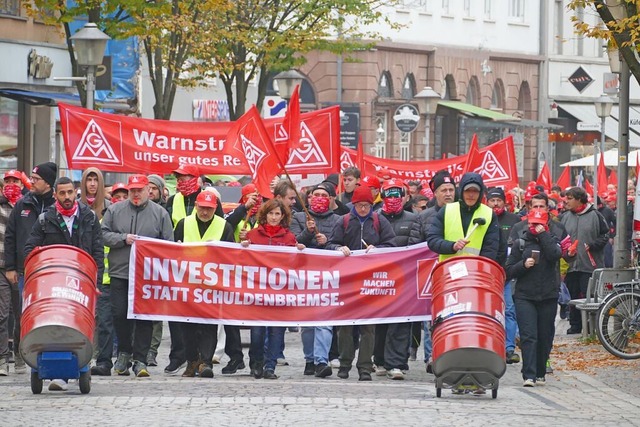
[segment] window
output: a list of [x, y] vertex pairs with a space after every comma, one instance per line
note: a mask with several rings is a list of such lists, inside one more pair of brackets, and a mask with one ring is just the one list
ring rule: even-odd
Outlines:
[[564, 11], [564, 6], [562, 0], [556, 0], [555, 4], [554, 17], [554, 42], [553, 40], [554, 53], [558, 55], [563, 55], [563, 47]]
[[491, 9], [492, 4], [492, 0], [484, 0], [484, 19], [489, 20], [493, 19], [492, 18]]
[[416, 93], [416, 86], [415, 79], [413, 73], [408, 73], [405, 77], [403, 84], [402, 91], [402, 98], [406, 100], [412, 100]]
[[465, 102], [468, 104], [479, 106], [480, 102], [480, 87], [479, 82], [476, 76], [472, 76], [468, 83]]
[[504, 87], [501, 79], [497, 79], [494, 84], [492, 94], [491, 109], [496, 110], [504, 110]]
[[19, 102], [8, 98], [0, 97], [0, 170], [16, 169], [17, 165], [17, 159], [16, 155], [18, 144], [19, 112]]
[[523, 22], [524, 18], [525, 0], [509, 0], [509, 18], [516, 21]]
[[383, 98], [393, 98], [393, 90], [391, 76], [389, 71], [384, 71], [381, 76], [379, 81], [378, 88], [378, 97]]
[[5, 15], [16, 16], [20, 16], [20, 0], [0, 0], [0, 14]]
[[386, 112], [382, 113], [376, 113], [376, 141], [372, 151], [373, 155], [380, 158], [384, 158], [386, 155], [387, 127], [387, 113]]
[[463, 8], [464, 16], [466, 17], [470, 17], [471, 15], [471, 0], [463, 0]]
[[411, 134], [406, 132], [400, 132], [400, 146], [399, 144], [400, 151], [400, 160], [405, 161], [410, 161], [410, 152]]
[[[576, 34], [577, 39], [575, 45], [575, 54], [578, 56], [582, 57], [584, 54], [584, 36], [580, 35], [581, 34]], [[576, 13], [576, 17], [578, 21], [584, 21], [585, 17], [584, 10], [584, 8], [580, 7], [578, 7], [575, 12]]]
[[450, 13], [450, 4], [449, 0], [442, 0], [442, 2], [441, 11], [442, 15], [449, 15]]

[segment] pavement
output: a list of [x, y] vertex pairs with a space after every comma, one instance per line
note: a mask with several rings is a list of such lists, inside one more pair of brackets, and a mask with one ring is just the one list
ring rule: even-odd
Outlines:
[[[150, 368], [150, 378], [118, 377], [93, 377], [90, 395], [81, 394], [76, 383], [71, 383], [67, 392], [48, 392], [46, 383], [41, 395], [31, 394], [28, 374], [0, 377], [0, 424], [8, 426], [67, 426], [71, 425], [134, 426], [343, 426], [381, 425], [386, 426], [486, 426], [518, 425], [537, 426], [563, 425], [584, 426], [625, 426], [640, 425], [640, 396], [624, 391], [625, 387], [610, 385], [600, 377], [583, 372], [556, 369], [555, 373], [548, 376], [546, 386], [523, 388], [519, 364], [507, 365], [507, 371], [500, 381], [497, 399], [492, 399], [490, 392], [482, 396], [452, 394], [444, 389], [441, 398], [436, 397], [434, 376], [426, 373], [420, 349], [417, 361], [409, 362], [410, 368], [404, 381], [396, 381], [374, 375], [372, 382], [358, 382], [355, 366], [348, 380], [336, 378], [337, 368], [331, 377], [323, 379], [303, 375], [304, 363], [299, 333], [287, 333], [285, 354], [290, 365], [278, 367], [276, 371], [280, 378], [276, 380], [252, 379], [248, 368], [233, 375], [223, 375], [219, 372], [226, 362], [214, 366], [215, 377], [211, 379], [173, 377], [164, 375], [163, 368], [168, 361], [169, 341], [167, 325], [158, 358], [160, 366]], [[558, 340], [576, 342], [574, 336], [566, 337], [566, 321], [558, 321]], [[243, 331], [243, 341], [248, 343], [248, 331]], [[247, 349], [244, 362], [248, 365]]]

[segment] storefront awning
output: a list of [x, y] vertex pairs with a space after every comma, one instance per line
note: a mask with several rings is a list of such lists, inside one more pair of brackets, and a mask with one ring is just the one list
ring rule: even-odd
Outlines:
[[521, 119], [518, 121], [512, 121], [506, 122], [514, 126], [519, 127], [535, 128], [542, 129], [547, 129], [558, 130], [564, 128], [562, 125], [554, 124], [538, 121], [526, 119]]
[[437, 103], [440, 106], [457, 110], [462, 113], [469, 115], [487, 119], [494, 121], [507, 122], [513, 122], [518, 120], [512, 116], [491, 110], [478, 107], [474, 105], [465, 103], [458, 101], [448, 101], [444, 100]]
[[[586, 124], [597, 126], [599, 128], [601, 120], [596, 114], [594, 105], [591, 103], [568, 103], [560, 102], [557, 106], [578, 120]], [[618, 142], [619, 111], [618, 106], [614, 105], [611, 111], [611, 115], [605, 119], [605, 132], [606, 137], [614, 141]], [[640, 132], [630, 126], [629, 129], [629, 146], [635, 148], [640, 148]], [[629, 108], [629, 118], [631, 122], [640, 122], [640, 111], [634, 108], [640, 109], [640, 105], [633, 108]]]
[[[573, 167], [594, 167], [594, 159], [593, 154], [582, 158], [561, 164], [562, 167], [568, 166]], [[605, 166], [610, 167], [617, 167], [619, 163], [618, 154], [618, 148], [614, 148], [604, 152], [604, 158]], [[628, 153], [627, 162], [628, 167], [635, 167], [640, 156], [640, 150], [635, 150]]]
[[56, 106], [58, 102], [62, 102], [74, 105], [81, 105], [79, 96], [74, 94], [59, 92], [40, 92], [6, 88], [0, 88], [0, 97], [6, 97], [18, 101], [27, 103], [31, 105], [46, 106]]

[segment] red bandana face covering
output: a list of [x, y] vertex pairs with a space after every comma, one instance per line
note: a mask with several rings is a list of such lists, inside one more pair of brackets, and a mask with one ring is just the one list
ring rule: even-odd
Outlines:
[[186, 197], [198, 191], [199, 189], [198, 182], [198, 178], [194, 176], [194, 178], [187, 180], [178, 181], [176, 188], [182, 195]]
[[311, 210], [317, 213], [325, 213], [329, 210], [330, 200], [329, 198], [325, 197], [319, 197], [315, 196], [317, 197], [312, 197], [310, 201], [310, 206]]
[[494, 213], [498, 216], [502, 215], [505, 211], [505, 209], [504, 207], [500, 208], [494, 207], [493, 209]]
[[382, 210], [386, 213], [391, 214], [395, 214], [401, 211], [403, 207], [403, 203], [401, 198], [393, 197], [388, 197], [383, 199], [383, 203]]
[[73, 216], [76, 213], [78, 206], [77, 200], [73, 205], [72, 208], [68, 209], [64, 209], [62, 205], [57, 201], [56, 201], [55, 205], [56, 209], [61, 215], [69, 217]]
[[6, 184], [3, 188], [3, 194], [7, 199], [11, 205], [15, 205], [15, 204], [22, 196], [21, 188], [16, 184]]

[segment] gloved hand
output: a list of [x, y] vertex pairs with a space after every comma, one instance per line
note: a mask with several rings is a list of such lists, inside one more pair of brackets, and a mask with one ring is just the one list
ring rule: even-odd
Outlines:
[[571, 245], [571, 237], [568, 235], [567, 237], [563, 239], [560, 243], [562, 253], [566, 253]]
[[579, 242], [578, 240], [575, 240], [570, 246], [567, 253], [568, 253], [569, 256], [575, 256], [577, 252], [577, 249]]

